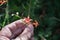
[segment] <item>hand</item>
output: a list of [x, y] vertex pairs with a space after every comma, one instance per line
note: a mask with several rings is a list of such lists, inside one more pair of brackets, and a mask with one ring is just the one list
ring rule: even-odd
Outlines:
[[[0, 39], [3, 40], [11, 40], [9, 39], [14, 40], [12, 39], [17, 40], [21, 40], [19, 39], [25, 40], [29, 40], [29, 39], [33, 40], [33, 32], [34, 28], [32, 24], [26, 25], [21, 22], [20, 21], [22, 20], [18, 20], [12, 23], [7, 25], [3, 28], [2, 29], [0, 32]], [[13, 36], [13, 37], [12, 38], [12, 36]]]

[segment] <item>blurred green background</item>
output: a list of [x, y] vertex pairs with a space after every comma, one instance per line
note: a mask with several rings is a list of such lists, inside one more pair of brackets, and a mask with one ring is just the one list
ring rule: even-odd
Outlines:
[[39, 25], [36, 29], [35, 27], [34, 34], [34, 40], [60, 40], [60, 0], [8, 0], [8, 2], [3, 4], [3, 5], [0, 6], [0, 29], [6, 25], [12, 22], [21, 18], [26, 17], [29, 15], [33, 20], [37, 20], [39, 23]]

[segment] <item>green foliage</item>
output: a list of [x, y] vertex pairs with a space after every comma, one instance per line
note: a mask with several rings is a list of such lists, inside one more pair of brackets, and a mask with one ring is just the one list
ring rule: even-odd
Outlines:
[[[8, 24], [12, 22], [21, 18], [26, 17], [29, 15], [33, 20], [37, 20], [38, 21], [40, 25], [36, 28], [35, 27], [34, 34], [34, 38], [35, 36], [34, 40], [59, 40], [59, 37], [60, 35], [57, 34], [56, 31], [59, 32], [57, 31], [60, 26], [58, 26], [58, 23], [60, 25], [60, 1], [58, 0], [9, 0], [8, 3], [4, 4], [6, 5], [6, 7], [2, 5], [1, 8], [3, 10], [7, 10], [5, 11], [0, 12], [1, 13], [3, 14], [0, 14], [0, 26], [3, 27]], [[19, 13], [17, 16], [16, 12], [20, 12]], [[4, 8], [5, 9], [2, 8], [3, 6]], [[56, 28], [57, 26], [57, 30]], [[6, 13], [3, 13], [4, 12]], [[13, 16], [12, 17], [12, 15], [13, 15]]]

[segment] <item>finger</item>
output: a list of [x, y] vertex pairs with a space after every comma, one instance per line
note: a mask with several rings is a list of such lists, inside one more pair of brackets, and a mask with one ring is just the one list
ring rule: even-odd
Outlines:
[[9, 38], [2, 36], [0, 36], [0, 40], [11, 40]]
[[7, 25], [3, 28], [2, 29], [0, 33], [0, 35], [6, 36], [9, 37], [19, 28], [21, 29], [23, 27], [24, 30], [25, 26], [21, 21], [22, 20], [18, 20], [12, 23]]
[[11, 36], [10, 39], [14, 39], [15, 38], [23, 32], [23, 31], [26, 27], [27, 26], [22, 24], [21, 23], [22, 27], [17, 29]]
[[22, 40], [28, 40], [32, 37], [34, 28], [32, 24], [29, 24], [22, 33], [22, 34], [19, 35], [15, 40], [19, 39]]
[[[26, 26], [26, 24], [24, 24], [21, 20], [21, 19], [17, 21], [15, 21], [16, 26], [17, 24], [16, 28], [17, 28], [13, 33], [10, 38], [11, 39], [15, 38], [22, 33], [23, 29], [24, 30]], [[19, 22], [20, 22], [20, 23], [19, 24]]]
[[9, 28], [5, 27], [1, 29], [3, 30], [0, 31], [0, 36], [3, 36], [10, 37], [12, 34]]
[[27, 26], [24, 31], [23, 31], [21, 35], [22, 35], [29, 32], [33, 33], [34, 29], [33, 25], [31, 24], [27, 25]]
[[34, 40], [34, 37], [31, 37], [30, 40]]
[[14, 32], [19, 28], [21, 28], [24, 24], [20, 21], [22, 20], [19, 20], [15, 21], [12, 23], [4, 27], [8, 27], [12, 32]]

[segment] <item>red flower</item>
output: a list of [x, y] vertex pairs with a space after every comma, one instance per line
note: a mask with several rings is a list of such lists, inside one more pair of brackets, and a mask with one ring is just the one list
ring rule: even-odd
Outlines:
[[7, 0], [0, 0], [0, 5], [4, 4], [6, 1]]
[[40, 24], [35, 20], [35, 22], [33, 22], [33, 25], [36, 27]]
[[29, 16], [26, 18], [24, 18], [25, 21], [28, 25], [32, 20], [32, 18], [31, 20]]

